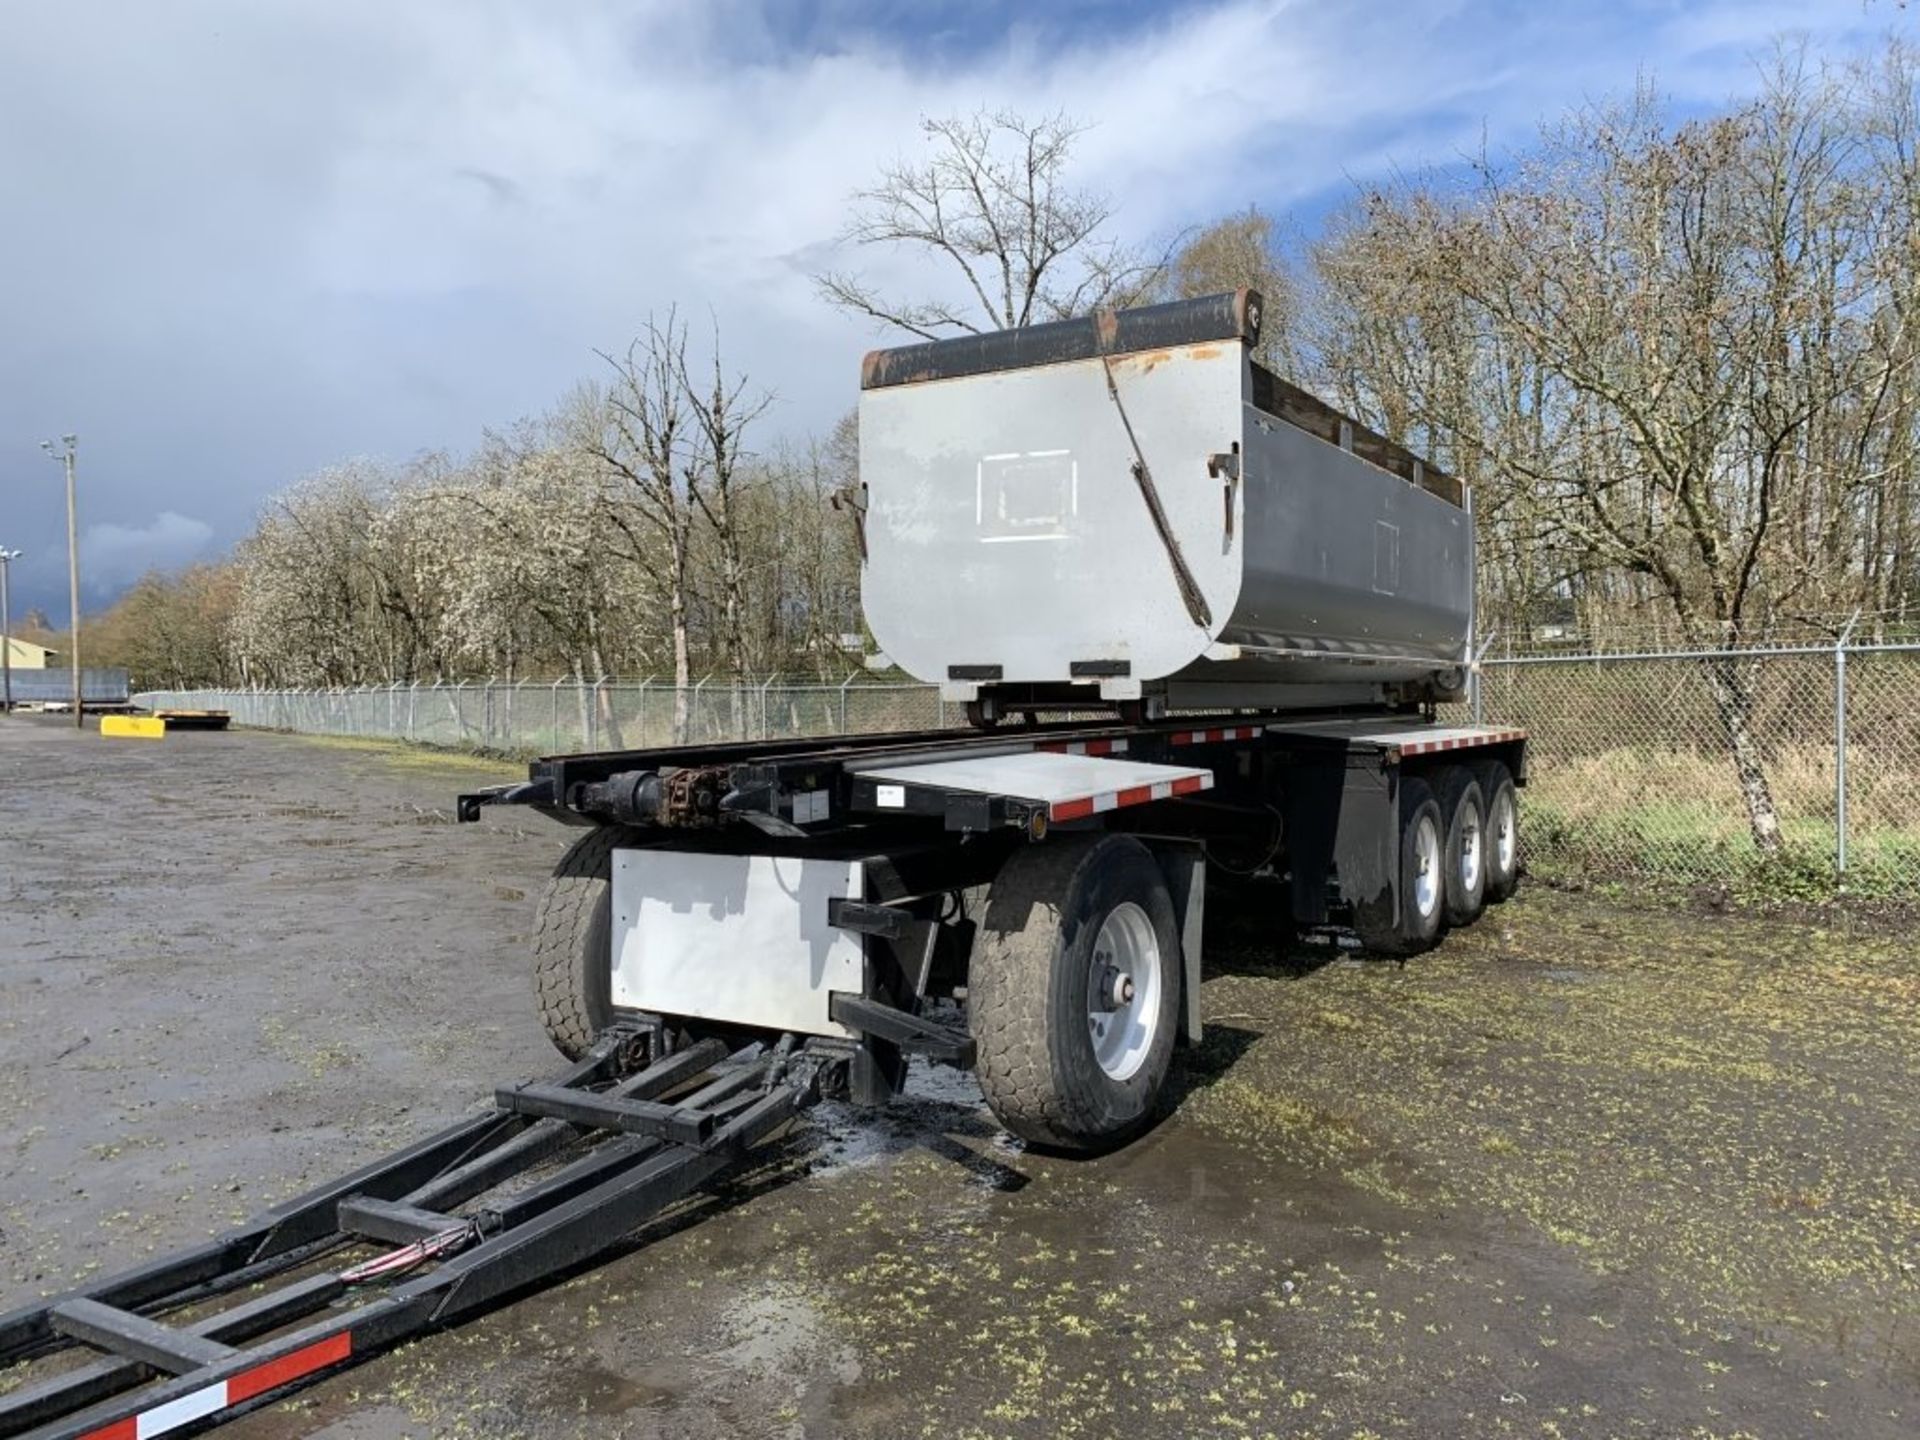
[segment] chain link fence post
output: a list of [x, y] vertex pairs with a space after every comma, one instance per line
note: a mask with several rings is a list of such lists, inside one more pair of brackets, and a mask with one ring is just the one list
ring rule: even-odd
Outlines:
[[1847, 673], [1848, 645], [1860, 614], [1857, 609], [1836, 640], [1834, 651], [1835, 822], [1836, 826], [1835, 869], [1839, 883], [1844, 884], [1848, 861], [1847, 699]]

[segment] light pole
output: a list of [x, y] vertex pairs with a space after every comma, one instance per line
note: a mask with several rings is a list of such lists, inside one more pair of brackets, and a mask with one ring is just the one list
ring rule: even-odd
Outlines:
[[9, 591], [10, 563], [21, 556], [23, 552], [0, 547], [0, 713], [10, 713], [12, 704], [11, 683], [11, 648]]
[[63, 451], [56, 451], [52, 441], [41, 441], [41, 448], [63, 465], [66, 485], [68, 544], [70, 577], [70, 604], [71, 624], [70, 639], [73, 709], [76, 728], [84, 726], [80, 650], [80, 607], [78, 574], [75, 484], [75, 450], [78, 435], [69, 433], [61, 437]]

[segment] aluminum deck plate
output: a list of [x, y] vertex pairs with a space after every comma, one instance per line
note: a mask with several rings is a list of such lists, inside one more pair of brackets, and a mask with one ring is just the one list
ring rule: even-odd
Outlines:
[[862, 777], [881, 782], [879, 805], [888, 806], [887, 786], [891, 784], [1012, 797], [1046, 805], [1051, 821], [1065, 821], [1128, 806], [1211, 789], [1214, 782], [1211, 770], [1084, 754], [1032, 751], [861, 769]]
[[1528, 732], [1523, 729], [1491, 726], [1383, 725], [1377, 720], [1345, 721], [1320, 720], [1270, 724], [1265, 728], [1272, 734], [1294, 733], [1313, 738], [1335, 738], [1385, 747], [1406, 755], [1416, 755], [1525, 740]]

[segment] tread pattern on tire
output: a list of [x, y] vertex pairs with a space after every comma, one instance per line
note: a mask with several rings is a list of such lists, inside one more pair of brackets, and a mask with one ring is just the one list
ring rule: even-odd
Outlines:
[[1503, 761], [1485, 761], [1475, 769], [1482, 789], [1490, 833], [1493, 807], [1500, 788], [1504, 786], [1512, 795], [1514, 810], [1516, 868], [1514, 874], [1497, 877], [1494, 868], [1496, 864], [1491, 833], [1488, 838], [1486, 900], [1489, 905], [1502, 904], [1516, 892], [1519, 877], [1524, 868], [1520, 863], [1520, 818], [1517, 789], [1514, 784], [1510, 768]]
[[[1051, 1039], [1058, 986], [1053, 981], [1054, 954], [1063, 924], [1062, 903], [1082, 881], [1081, 871], [1114, 836], [1096, 835], [1057, 839], [1016, 852], [993, 882], [986, 923], [978, 933], [968, 967], [968, 1023], [976, 1044], [975, 1074], [993, 1111], [1008, 1128], [1028, 1140], [1065, 1149], [1085, 1150], [1115, 1145], [1151, 1121], [1152, 1105], [1139, 1117], [1124, 1122], [1059, 1081]], [[1169, 982], [1178, 989], [1178, 956], [1162, 960], [1170, 966]]]
[[976, 1075], [993, 1112], [1025, 1138], [1058, 1145], [1071, 1144], [1088, 1121], [1054, 1089], [1048, 1040], [1049, 986], [1020, 982], [1023, 973], [1048, 971], [1061, 922], [1060, 905], [1093, 845], [1076, 837], [1015, 852], [993, 882], [988, 915], [1004, 906], [1007, 916], [1024, 909], [1027, 922], [1018, 928], [980, 928], [968, 966], [968, 1010], [970, 1027], [976, 1042]]
[[533, 931], [533, 973], [536, 1001], [543, 1025], [556, 1048], [571, 1061], [581, 1058], [610, 1018], [611, 1002], [606, 989], [609, 976], [602, 974], [598, 991], [589, 970], [594, 963], [610, 968], [609, 939], [603, 926], [601, 942], [596, 943], [592, 931], [610, 909], [612, 853], [625, 836], [616, 827], [601, 826], [578, 838], [557, 864], [539, 902]]

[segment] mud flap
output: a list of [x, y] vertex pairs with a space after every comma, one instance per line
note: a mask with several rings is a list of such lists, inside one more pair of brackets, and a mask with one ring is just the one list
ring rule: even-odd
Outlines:
[[1145, 840], [1166, 881], [1181, 934], [1183, 1005], [1183, 1040], [1197, 1046], [1202, 1040], [1201, 989], [1206, 875], [1205, 849], [1196, 843], [1159, 839]]
[[1334, 864], [1341, 897], [1352, 906], [1376, 904], [1385, 896], [1394, 924], [1400, 919], [1398, 767], [1370, 766], [1346, 770], [1340, 796], [1339, 815], [1333, 849]]

